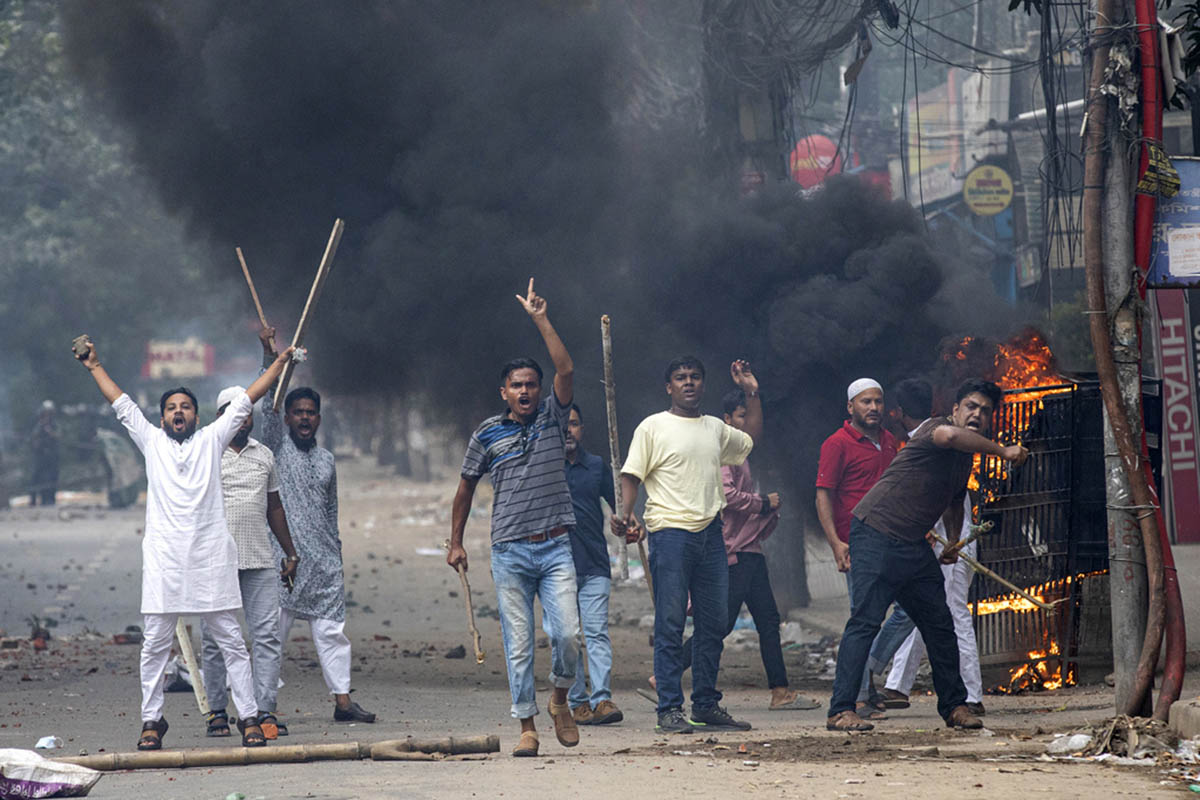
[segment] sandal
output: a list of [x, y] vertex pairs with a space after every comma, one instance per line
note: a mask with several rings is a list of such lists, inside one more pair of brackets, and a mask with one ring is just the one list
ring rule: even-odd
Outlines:
[[252, 716], [248, 718], [239, 720], [236, 724], [239, 731], [242, 735], [242, 745], [245, 747], [259, 747], [266, 746], [266, 739], [256, 716]]
[[263, 731], [264, 735], [268, 740], [275, 739], [280, 736], [288, 736], [288, 730], [286, 724], [279, 722], [273, 712], [259, 716], [259, 724]]
[[856, 714], [862, 718], [878, 721], [889, 719], [884, 710], [869, 702], [856, 703]]
[[224, 709], [209, 712], [206, 718], [207, 726], [206, 735], [209, 737], [227, 737], [231, 735], [231, 731], [228, 716]]
[[141, 751], [160, 750], [162, 747], [162, 738], [168, 730], [168, 724], [164, 716], [156, 721], [143, 722], [142, 734], [137, 743], [137, 749]]
[[827, 730], [847, 732], [855, 731], [857, 732], [873, 730], [874, 725], [864, 720], [854, 711], [850, 710], [846, 710], [828, 718], [826, 724]]

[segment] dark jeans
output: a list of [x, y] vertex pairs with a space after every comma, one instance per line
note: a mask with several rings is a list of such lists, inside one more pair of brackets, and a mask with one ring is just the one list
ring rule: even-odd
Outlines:
[[659, 713], [684, 706], [681, 680], [684, 669], [684, 651], [682, 643], [690, 592], [694, 620], [692, 709], [708, 709], [717, 705], [722, 696], [715, 686], [727, 623], [728, 586], [729, 574], [720, 517], [698, 532], [667, 528], [649, 533], [650, 566], [654, 587], [655, 622], [654, 631], [654, 671], [657, 687]]
[[872, 643], [890, 604], [897, 601], [915, 623], [926, 644], [938, 700], [938, 711], [945, 719], [953, 708], [966, 702], [966, 690], [959, 672], [959, 654], [953, 622], [945, 597], [944, 580], [937, 559], [926, 541], [905, 542], [878, 531], [854, 517], [850, 533], [852, 612], [841, 639], [829, 716], [855, 708], [855, 700]]
[[[726, 637], [733, 631], [743, 603], [748, 607], [758, 632], [760, 653], [767, 676], [769, 689], [788, 687], [787, 676], [783, 658], [780, 635], [780, 618], [771, 587], [765, 556], [759, 553], [744, 553], [737, 553], [738, 562], [728, 567], [729, 577], [729, 597], [727, 612]], [[692, 661], [692, 639], [683, 642], [684, 670], [690, 668]]]

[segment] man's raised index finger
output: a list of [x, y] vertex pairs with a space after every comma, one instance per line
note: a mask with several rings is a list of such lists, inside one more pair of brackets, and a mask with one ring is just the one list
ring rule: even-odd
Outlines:
[[527, 293], [527, 297], [532, 298], [534, 293], [534, 279], [532, 276], [529, 281], [528, 291]]

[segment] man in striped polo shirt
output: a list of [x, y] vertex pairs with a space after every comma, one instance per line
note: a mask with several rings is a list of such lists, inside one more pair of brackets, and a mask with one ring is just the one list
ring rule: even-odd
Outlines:
[[542, 335], [555, 368], [552, 394], [542, 399], [542, 368], [531, 358], [514, 359], [502, 367], [500, 393], [507, 410], [484, 421], [471, 436], [453, 506], [451, 540], [446, 562], [453, 568], [468, 566], [462, 538], [477, 482], [488, 472], [494, 493], [491, 521], [491, 566], [497, 594], [512, 701], [511, 714], [520, 721], [522, 734], [513, 756], [536, 756], [540, 747], [533, 717], [538, 713], [533, 676], [535, 642], [533, 604], [535, 595], [542, 600], [543, 626], [550, 638], [553, 696], [548, 707], [559, 743], [569, 748], [579, 744], [579, 734], [568, 705], [567, 690], [573, 684], [577, 666], [579, 625], [575, 570], [568, 532], [577, 523], [563, 467], [565, 456], [564, 430], [573, 398], [573, 361], [548, 318], [546, 299], [536, 295], [531, 277], [526, 297], [516, 296]]

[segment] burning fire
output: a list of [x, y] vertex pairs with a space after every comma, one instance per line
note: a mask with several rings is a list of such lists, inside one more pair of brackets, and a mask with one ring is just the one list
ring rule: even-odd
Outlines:
[[1027, 691], [1047, 691], [1075, 685], [1077, 681], [1075, 664], [1062, 660], [1058, 643], [1051, 640], [1048, 649], [1028, 651], [1028, 661], [1014, 669], [1010, 674], [1008, 685], [1000, 684], [989, 691], [994, 694], [1015, 694]]

